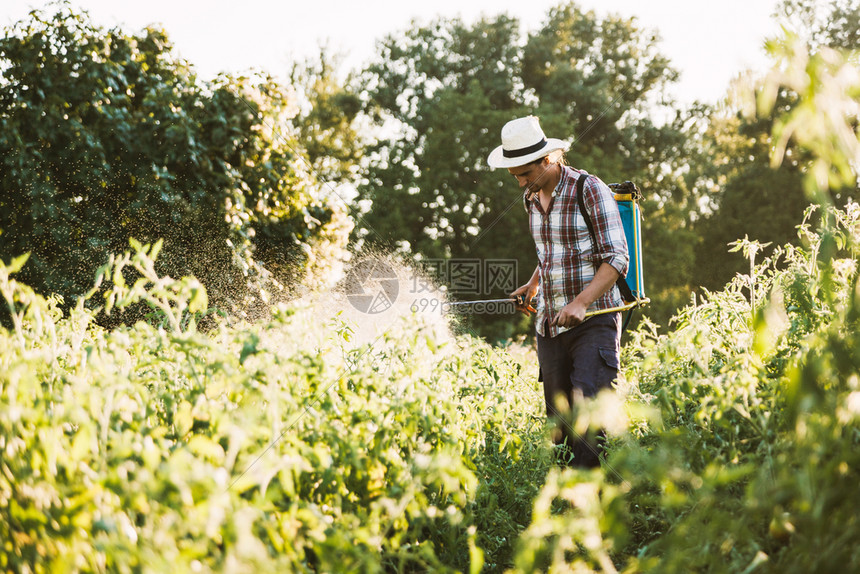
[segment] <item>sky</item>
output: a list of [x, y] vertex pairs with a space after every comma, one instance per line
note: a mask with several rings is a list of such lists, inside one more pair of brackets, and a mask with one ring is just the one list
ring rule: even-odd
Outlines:
[[[525, 32], [542, 26], [550, 8], [559, 4], [559, 0], [438, 0], [411, 3], [404, 0], [327, 0], [316, 2], [305, 0], [232, 0], [72, 0], [72, 5], [88, 11], [96, 25], [120, 27], [134, 33], [153, 23], [164, 27], [181, 57], [192, 63], [202, 78], [210, 78], [221, 72], [241, 72], [259, 68], [283, 78], [292, 62], [316, 55], [322, 42], [334, 53], [342, 54], [344, 69], [358, 68], [373, 57], [376, 42], [387, 34], [407, 29], [413, 20], [425, 23], [437, 16], [458, 17], [469, 23], [480, 17], [506, 13], [519, 19]], [[712, 103], [724, 96], [732, 78], [745, 69], [764, 70], [768, 64], [763, 45], [765, 39], [776, 34], [779, 28], [772, 17], [779, 0], [578, 0], [578, 5], [601, 16], [612, 13], [635, 18], [642, 27], [659, 31], [662, 51], [682, 75], [673, 93], [683, 104], [698, 100]], [[49, 0], [0, 0], [0, 26], [6, 26], [26, 17], [30, 10], [47, 6]]]

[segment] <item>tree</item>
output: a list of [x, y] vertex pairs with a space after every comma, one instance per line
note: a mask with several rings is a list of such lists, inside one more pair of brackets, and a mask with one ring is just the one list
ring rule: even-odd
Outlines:
[[860, 3], [856, 0], [836, 0], [812, 2], [805, 2], [801, 0], [783, 0], [775, 13], [787, 27], [809, 45], [811, 51], [823, 46], [844, 51], [853, 51], [860, 48]]
[[[488, 170], [485, 157], [497, 143], [498, 130], [493, 128], [524, 112], [518, 78], [517, 21], [504, 15], [491, 19], [483, 19], [470, 26], [457, 19], [437, 21], [384, 39], [380, 44], [380, 59], [361, 74], [369, 114], [389, 126], [390, 135], [371, 148], [364, 183], [359, 186], [360, 198], [373, 203], [357, 236], [369, 243], [417, 254], [421, 259], [441, 262], [446, 271], [439, 281], [452, 287], [456, 298], [478, 298], [507, 295], [505, 289], [493, 283], [484, 263], [493, 260], [516, 261], [524, 252], [534, 260], [534, 249], [522, 220], [521, 201], [507, 174]], [[459, 264], [470, 271], [473, 282], [457, 290]], [[510, 334], [507, 318], [499, 323], [494, 335], [500, 338]]]
[[341, 57], [331, 55], [326, 47], [321, 47], [317, 57], [293, 64], [290, 73], [290, 85], [298, 90], [300, 99], [299, 112], [293, 123], [297, 137], [307, 154], [314, 173], [327, 184], [334, 186], [345, 183], [353, 183], [364, 145], [363, 136], [357, 128], [358, 118], [362, 105], [360, 98], [350, 86], [352, 79], [351, 74], [341, 81], [337, 75], [341, 62]]
[[[757, 119], [747, 118], [733, 107], [722, 111], [711, 111], [709, 129], [703, 134], [709, 154], [706, 160], [705, 174], [716, 184], [707, 213], [695, 225], [702, 239], [696, 250], [699, 286], [712, 290], [721, 289], [734, 275], [748, 271], [749, 264], [742, 257], [730, 252], [729, 244], [745, 237], [771, 246], [762, 252], [766, 257], [774, 246], [797, 242], [796, 226], [802, 221], [804, 212], [809, 203], [804, 194], [803, 185], [804, 155], [797, 149], [789, 151], [787, 160], [776, 169], [771, 168], [769, 158], [773, 144], [771, 133], [775, 116]], [[784, 92], [780, 112], [790, 108], [792, 96]]]
[[267, 77], [221, 77], [210, 83], [199, 82], [189, 64], [175, 56], [165, 32], [150, 27], [137, 36], [91, 26], [85, 15], [60, 4], [52, 17], [38, 12], [7, 30], [0, 43], [4, 79], [0, 85], [0, 252], [5, 258], [28, 251], [33, 253], [20, 278], [40, 291], [74, 297], [89, 289], [96, 269], [110, 253], [124, 251], [131, 236], [144, 242], [165, 238], [160, 271], [175, 276], [196, 275], [206, 286], [215, 305], [240, 304], [248, 289], [248, 279], [261, 279], [260, 260], [282, 278], [304, 268], [318, 247], [344, 243], [346, 221], [343, 214], [319, 198], [319, 183], [308, 168], [301, 146], [281, 128], [297, 110], [286, 89]]
[[[696, 225], [702, 239], [696, 254], [700, 285], [712, 290], [720, 289], [737, 273], [747, 272], [748, 263], [735, 254], [728, 254], [728, 244], [744, 237], [774, 246], [798, 242], [796, 230], [810, 201], [805, 193], [804, 182], [814, 155], [791, 141], [782, 149], [783, 159], [771, 168], [773, 151], [781, 146], [774, 136], [784, 129], [784, 118], [789, 117], [804, 97], [782, 85], [773, 94], [769, 112], [759, 115], [743, 110], [742, 98], [728, 98], [722, 109], [711, 111], [708, 130], [700, 136], [708, 153], [697, 169], [702, 181], [717, 182], [708, 212]], [[860, 35], [860, 4], [854, 0], [838, 0], [827, 3], [807, 3], [785, 0], [776, 13], [786, 27], [814, 49], [857, 49]], [[733, 91], [753, 97], [753, 78], [741, 75]], [[833, 200], [842, 204], [852, 190], [835, 186]]]
[[[516, 20], [504, 15], [480, 20], [470, 27], [459, 20], [441, 20], [388, 37], [380, 45], [379, 60], [361, 76], [369, 109], [392, 125], [391, 135], [380, 142], [366, 171], [366, 183], [360, 187], [360, 196], [373, 204], [358, 235], [430, 258], [453, 260], [517, 260], [520, 285], [530, 276], [536, 264], [535, 250], [522, 210], [522, 200], [510, 176], [504, 170], [490, 171], [485, 157], [498, 144], [501, 127], [510, 119], [531, 113], [539, 115], [546, 132], [576, 139], [571, 153], [574, 163], [609, 181], [636, 179], [656, 202], [657, 195], [674, 193], [654, 176], [664, 168], [664, 142], [680, 140], [673, 126], [657, 127], [647, 118], [651, 103], [662, 98], [662, 90], [676, 75], [656, 49], [657, 36], [641, 32], [633, 21], [611, 16], [602, 20], [568, 3], [552, 9], [543, 28], [529, 35], [523, 47]], [[513, 325], [509, 318], [480, 317], [479, 331], [495, 339], [527, 331], [526, 321]], [[678, 281], [677, 275], [661, 275], [659, 280]]]

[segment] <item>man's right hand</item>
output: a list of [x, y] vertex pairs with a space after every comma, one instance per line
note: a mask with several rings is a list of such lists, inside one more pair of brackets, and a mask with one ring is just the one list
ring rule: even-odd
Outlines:
[[537, 311], [530, 303], [537, 293], [538, 287], [527, 284], [520, 287], [509, 295], [516, 301], [516, 309], [528, 315]]

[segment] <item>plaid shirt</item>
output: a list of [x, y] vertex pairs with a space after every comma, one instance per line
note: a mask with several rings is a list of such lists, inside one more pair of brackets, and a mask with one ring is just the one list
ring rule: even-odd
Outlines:
[[[540, 291], [537, 308], [537, 331], [540, 335], [552, 337], [570, 329], [549, 325], [549, 333], [544, 332], [545, 319], [551, 321], [556, 314], [590, 283], [600, 265], [605, 262], [615, 268], [622, 276], [626, 275], [629, 260], [626, 240], [614, 195], [605, 183], [595, 176], [588, 176], [583, 185], [584, 203], [593, 225], [597, 246], [594, 245], [585, 221], [580, 212], [576, 195], [577, 179], [584, 171], [562, 166], [561, 178], [553, 193], [547, 212], [543, 210], [538, 194], [525, 206], [529, 216], [530, 229], [535, 242], [540, 270]], [[623, 301], [616, 284], [592, 304], [588, 310], [606, 309], [622, 305]]]

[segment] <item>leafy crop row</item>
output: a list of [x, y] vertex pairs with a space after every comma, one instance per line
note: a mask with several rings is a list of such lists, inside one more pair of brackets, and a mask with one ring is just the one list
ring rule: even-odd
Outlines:
[[[860, 570], [860, 553], [855, 542], [860, 536], [856, 505], [860, 467], [860, 292], [856, 252], [860, 235], [860, 206], [850, 203], [846, 210], [826, 209], [818, 231], [808, 221], [799, 227], [804, 247], [780, 248], [771, 259], [755, 264], [760, 245], [744, 240], [736, 245], [750, 258], [750, 275], [739, 276], [722, 292], [710, 293], [680, 314], [676, 330], [659, 338], [644, 327], [627, 347], [627, 405], [632, 418], [626, 433], [614, 439], [604, 473], [588, 478], [570, 471], [552, 471], [535, 506], [535, 520], [525, 533], [517, 564], [523, 572], [547, 568], [637, 572], [844, 572]], [[572, 509], [562, 517], [550, 517], [547, 501], [565, 501]]]
[[[271, 321], [198, 331], [193, 318], [206, 308], [205, 291], [192, 279], [173, 280], [154, 275], [153, 259], [160, 246], [136, 245], [136, 253], [113, 258], [101, 271], [90, 301], [99, 293], [107, 300], [102, 313], [144, 301], [154, 310], [151, 321], [104, 331], [82, 300], [68, 316], [12, 278], [26, 257], [0, 267], [0, 287], [15, 320], [12, 330], [0, 330], [0, 487], [0, 567], [5, 571], [377, 571], [476, 570], [511, 561], [513, 542], [529, 520], [531, 502], [549, 465], [543, 441], [538, 391], [522, 350], [519, 358], [468, 337], [440, 338], [419, 316], [403, 317], [372, 342], [354, 343], [355, 328], [336, 316], [321, 320], [319, 307], [301, 302], [278, 306]], [[127, 283], [132, 268], [139, 279]]]
[[[206, 308], [205, 290], [195, 280], [158, 277], [152, 264], [160, 246], [134, 244], [135, 252], [112, 258], [99, 272], [95, 288], [64, 317], [55, 298], [44, 299], [13, 279], [27, 257], [0, 266], [0, 290], [10, 309], [12, 328], [0, 330], [0, 567], [11, 572], [76, 571], [438, 571], [767, 572], [851, 571], [860, 568], [860, 525], [854, 505], [860, 468], [860, 289], [857, 266], [860, 207], [851, 203], [845, 210], [825, 209], [815, 230], [810, 219], [800, 227], [804, 247], [783, 247], [762, 263], [754, 260], [761, 246], [745, 240], [736, 245], [750, 259], [750, 273], [687, 307], [668, 336], [643, 325], [625, 348], [626, 376], [616, 391], [581, 407], [572, 422], [580, 432], [590, 423], [611, 431], [604, 468], [584, 472], [552, 467], [533, 355], [526, 347], [495, 348], [466, 335], [452, 336], [420, 314], [405, 314], [375, 335], [307, 300], [275, 306], [271, 320], [239, 325], [219, 320], [205, 333], [195, 323]], [[116, 313], [143, 302], [153, 309], [148, 321], [106, 330], [94, 322], [97, 312]], [[103, 296], [103, 309], [89, 308]]]

